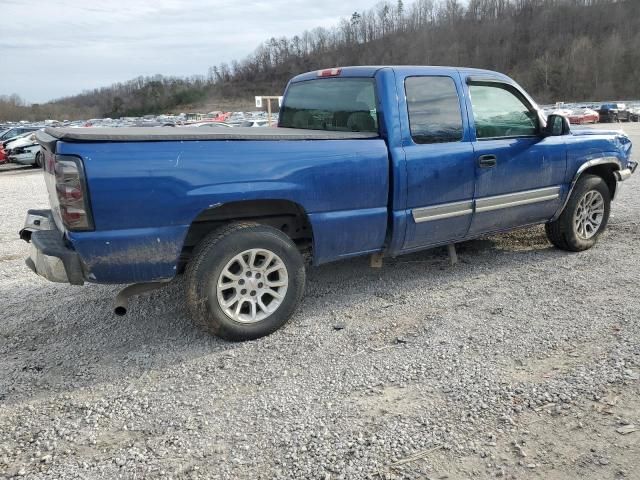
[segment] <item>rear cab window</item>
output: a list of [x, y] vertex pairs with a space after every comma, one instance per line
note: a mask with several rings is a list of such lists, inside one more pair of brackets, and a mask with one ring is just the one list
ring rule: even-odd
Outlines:
[[373, 78], [319, 78], [290, 84], [285, 97], [285, 102], [280, 113], [279, 127], [335, 131], [378, 132], [378, 121], [375, 82]]

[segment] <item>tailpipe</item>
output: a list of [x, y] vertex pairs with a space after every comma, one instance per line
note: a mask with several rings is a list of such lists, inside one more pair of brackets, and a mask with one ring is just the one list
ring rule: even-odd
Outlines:
[[167, 286], [171, 282], [151, 282], [147, 283], [139, 283], [130, 285], [121, 290], [116, 296], [114, 306], [114, 313], [118, 316], [123, 316], [127, 314], [129, 298], [135, 296]]

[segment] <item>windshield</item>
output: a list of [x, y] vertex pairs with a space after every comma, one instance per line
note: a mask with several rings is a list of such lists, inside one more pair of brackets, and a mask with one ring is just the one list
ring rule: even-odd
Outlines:
[[3, 140], [10, 138], [14, 136], [15, 136], [15, 130], [13, 129], [8, 129], [1, 132], [0, 133], [0, 139]]
[[370, 78], [324, 78], [290, 84], [280, 115], [280, 127], [313, 129], [322, 130], [368, 132], [378, 132], [378, 126], [374, 80]]

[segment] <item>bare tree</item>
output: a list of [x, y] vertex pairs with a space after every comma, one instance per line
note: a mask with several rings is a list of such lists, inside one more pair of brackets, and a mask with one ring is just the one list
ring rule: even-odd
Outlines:
[[205, 101], [246, 99], [262, 92], [282, 92], [290, 76], [301, 72], [340, 65], [385, 64], [426, 64], [471, 66], [498, 70], [509, 74], [526, 87], [540, 101], [630, 98], [640, 98], [640, 4], [639, 0], [468, 0], [416, 0], [406, 4], [401, 0], [379, 2], [373, 9], [354, 13], [331, 28], [317, 28], [289, 38], [271, 38], [258, 47], [253, 54], [242, 60], [210, 67], [206, 76], [189, 78], [143, 77], [37, 106], [28, 106], [17, 96], [0, 96], [0, 120], [129, 115], [164, 112]]

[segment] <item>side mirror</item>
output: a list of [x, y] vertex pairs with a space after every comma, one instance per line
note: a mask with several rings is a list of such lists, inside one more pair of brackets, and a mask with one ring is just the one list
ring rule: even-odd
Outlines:
[[570, 133], [570, 125], [568, 120], [565, 116], [554, 114], [550, 114], [547, 119], [547, 123], [546, 127], [543, 132], [545, 136], [559, 136], [566, 135]]

